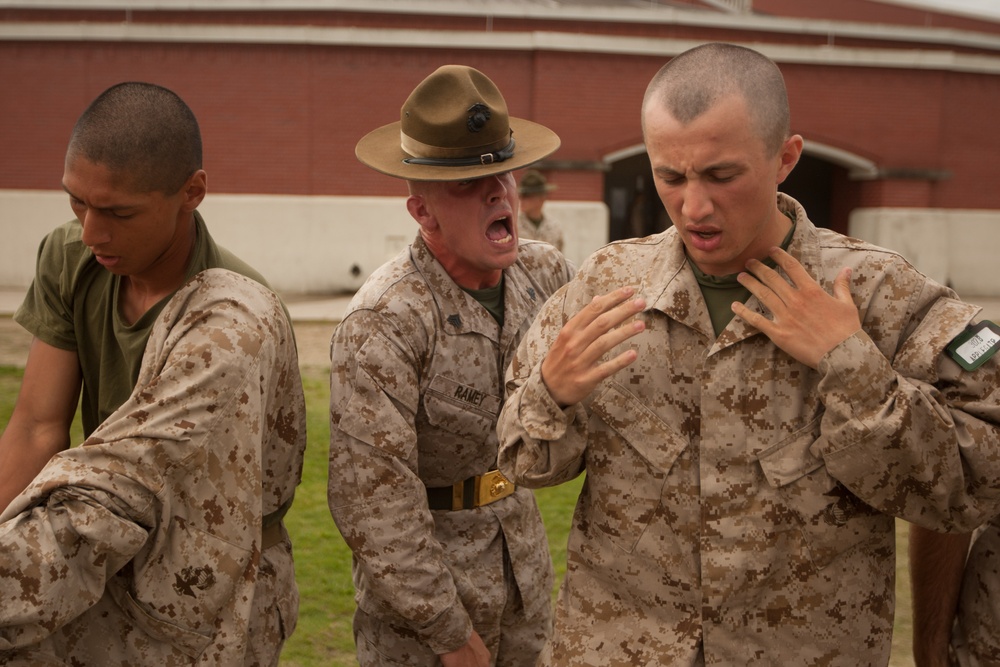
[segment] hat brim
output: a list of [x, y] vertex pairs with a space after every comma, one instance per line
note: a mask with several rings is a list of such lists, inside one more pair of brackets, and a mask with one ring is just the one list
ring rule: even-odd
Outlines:
[[377, 129], [364, 136], [356, 146], [356, 156], [361, 162], [375, 170], [390, 176], [415, 181], [447, 181], [468, 180], [511, 171], [527, 166], [555, 152], [560, 146], [559, 136], [545, 126], [523, 119], [511, 117], [509, 121], [515, 143], [514, 155], [507, 160], [484, 165], [458, 166], [440, 166], [409, 164], [403, 161], [411, 156], [401, 149], [400, 121], [395, 122]]
[[558, 186], [554, 184], [546, 184], [545, 186], [532, 188], [519, 188], [519, 194], [523, 196], [528, 196], [549, 194], [550, 193], [558, 188]]

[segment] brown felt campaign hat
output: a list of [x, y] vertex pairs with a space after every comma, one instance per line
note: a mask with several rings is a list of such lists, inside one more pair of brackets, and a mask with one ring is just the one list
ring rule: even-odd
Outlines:
[[394, 177], [417, 181], [444, 181], [467, 180], [510, 171], [527, 166], [554, 152], [561, 143], [555, 132], [537, 123], [509, 116], [504, 98], [493, 82], [478, 70], [466, 66], [447, 65], [439, 68], [420, 83], [403, 104], [400, 114], [401, 120], [379, 128], [364, 136], [356, 146], [356, 155], [360, 161], [375, 170]]
[[524, 173], [518, 187], [518, 193], [523, 196], [527, 196], [545, 194], [556, 190], [558, 186], [548, 183], [546, 179], [542, 173], [533, 169], [529, 169]]

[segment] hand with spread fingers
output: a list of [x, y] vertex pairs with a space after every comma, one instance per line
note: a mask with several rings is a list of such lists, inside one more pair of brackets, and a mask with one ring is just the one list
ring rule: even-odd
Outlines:
[[644, 322], [636, 319], [626, 323], [645, 308], [645, 302], [642, 298], [630, 299], [635, 293], [634, 287], [625, 287], [595, 298], [564, 325], [542, 364], [541, 371], [543, 381], [553, 399], [562, 407], [580, 402], [603, 380], [631, 364], [636, 358], [635, 350], [627, 350], [605, 362], [600, 361], [608, 351], [644, 330]]
[[851, 296], [849, 285], [850, 268], [842, 268], [834, 282], [833, 295], [828, 294], [795, 258], [779, 248], [773, 248], [769, 255], [788, 276], [787, 280], [776, 271], [758, 260], [750, 260], [747, 264], [747, 273], [741, 273], [738, 279], [761, 303], [772, 314], [770, 319], [750, 309], [743, 303], [735, 302], [732, 307], [735, 314], [768, 336], [776, 345], [795, 359], [813, 369], [817, 369], [820, 361], [826, 354], [861, 328], [860, 317]]

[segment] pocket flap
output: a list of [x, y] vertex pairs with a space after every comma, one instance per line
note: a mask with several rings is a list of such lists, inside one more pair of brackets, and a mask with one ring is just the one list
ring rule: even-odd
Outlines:
[[665, 473], [669, 471], [676, 459], [687, 446], [687, 439], [679, 434], [634, 396], [614, 383], [608, 383], [608, 387], [590, 406], [591, 411], [624, 439], [653, 467]]
[[763, 451], [758, 457], [763, 473], [769, 484], [776, 488], [790, 483], [810, 473], [824, 465], [823, 461], [811, 453], [810, 448], [816, 439], [812, 424], [782, 441]]

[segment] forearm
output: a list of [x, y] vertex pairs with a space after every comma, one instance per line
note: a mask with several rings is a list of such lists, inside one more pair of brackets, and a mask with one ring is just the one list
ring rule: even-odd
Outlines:
[[13, 419], [0, 438], [0, 514], [15, 497], [21, 493], [56, 453], [68, 448], [70, 444], [68, 431], [51, 429], [41, 436], [34, 436]]
[[81, 380], [78, 358], [75, 352], [54, 347], [36, 338], [32, 342], [13, 413], [0, 439], [0, 511], [6, 508], [15, 497], [22, 492], [55, 454], [70, 447], [69, 431], [79, 402]]
[[427, 504], [425, 488], [414, 472], [401, 460], [374, 449], [335, 428], [331, 440], [329, 507], [338, 529], [352, 551], [360, 576], [355, 577], [361, 608], [371, 614], [398, 619], [404, 623], [435, 651], [441, 653], [454, 649], [467, 641], [471, 622], [461, 602], [441, 545], [435, 535], [434, 522]]
[[948, 667], [948, 647], [962, 582], [965, 562], [971, 535], [967, 533], [961, 534], [939, 534], [915, 525], [910, 525], [909, 541], [910, 578], [914, 621], [913, 650], [916, 667]]
[[499, 467], [506, 476], [517, 484], [532, 488], [556, 485], [573, 479], [584, 469], [583, 456], [588, 438], [586, 411], [580, 403], [561, 409], [548, 392], [538, 372], [521, 381], [507, 400], [500, 416], [497, 429], [500, 442]]

